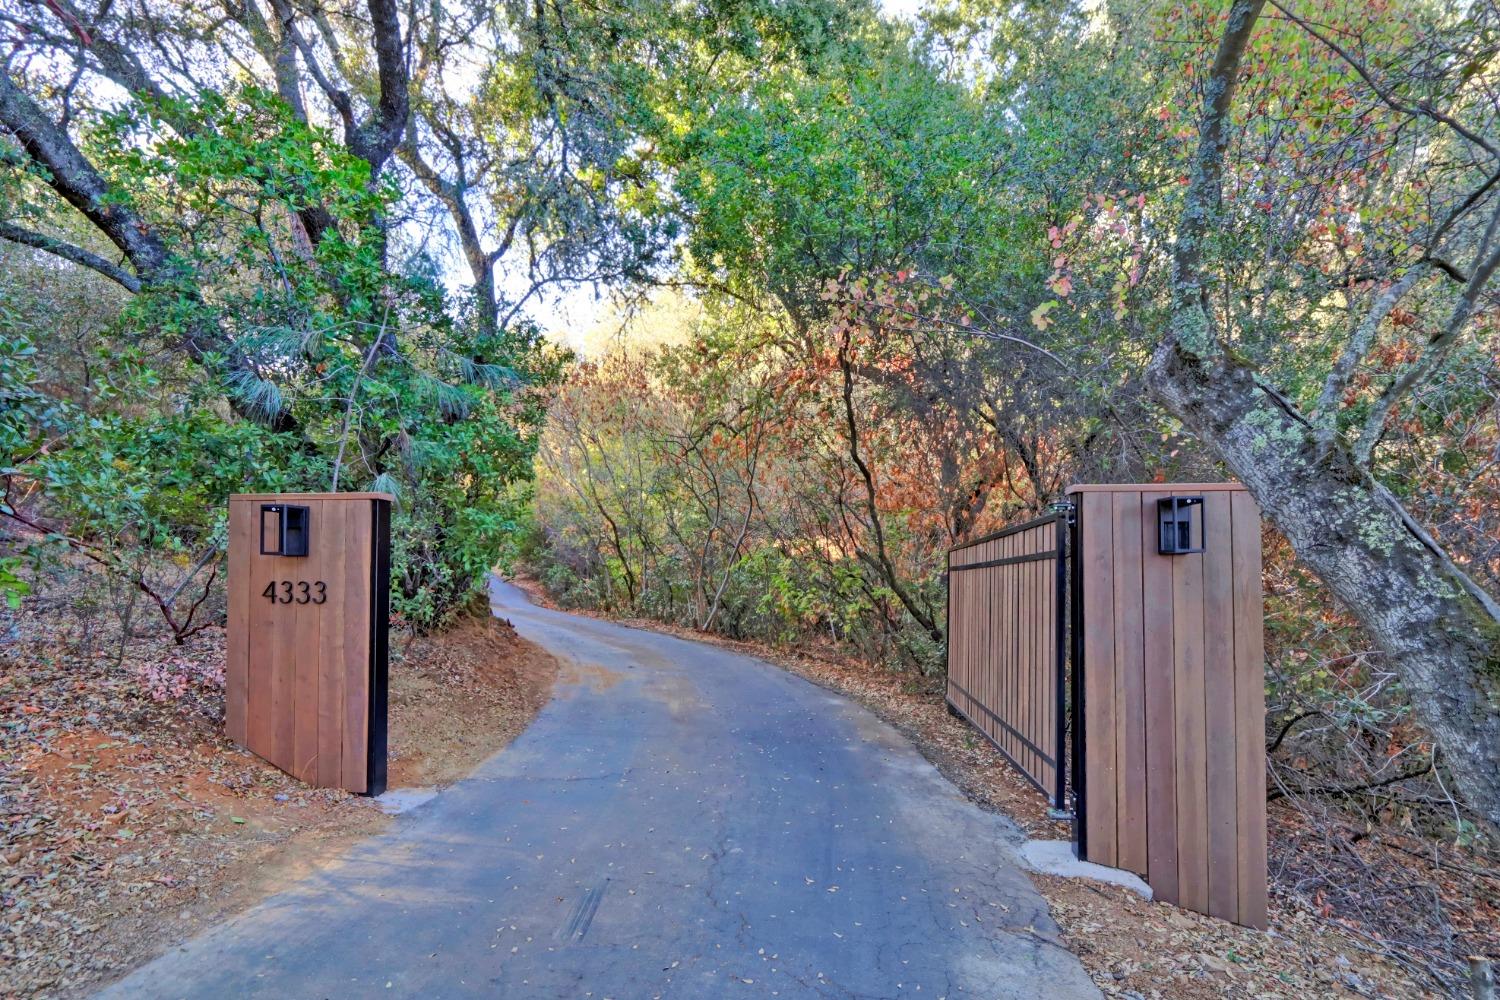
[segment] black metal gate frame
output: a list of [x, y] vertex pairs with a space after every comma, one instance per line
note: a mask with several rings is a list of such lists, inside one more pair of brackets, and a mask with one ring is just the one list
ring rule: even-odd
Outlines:
[[[1055, 561], [1054, 585], [1055, 697], [1056, 739], [1054, 753], [1050, 756], [949, 678], [946, 685], [955, 688], [982, 711], [1051, 767], [1054, 780], [1051, 790], [1019, 763], [962, 708], [944, 694], [950, 711], [967, 720], [1034, 786], [1051, 800], [1053, 810], [1059, 815], [1068, 812], [1068, 678], [1070, 618], [1076, 606], [1071, 593], [1069, 567], [1073, 504], [1069, 503], [1053, 504], [1053, 513], [963, 543], [948, 550], [947, 587], [952, 573], [1050, 559]], [[951, 563], [952, 552], [1050, 524], [1055, 528], [1055, 548], [1039, 552], [954, 567]], [[945, 631], [951, 647], [951, 597]], [[1076, 786], [1081, 775], [1075, 752], [1073, 765]]]

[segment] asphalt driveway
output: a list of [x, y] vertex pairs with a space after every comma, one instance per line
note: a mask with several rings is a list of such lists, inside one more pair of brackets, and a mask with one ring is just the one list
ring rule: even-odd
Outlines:
[[644, 998], [1098, 998], [1013, 855], [1020, 835], [1006, 819], [978, 810], [897, 733], [860, 707], [761, 661], [715, 647], [537, 608], [516, 588], [496, 581], [491, 594], [497, 612], [564, 661], [555, 698], [512, 746], [330, 867], [147, 965], [100, 995], [113, 998], [342, 997]]

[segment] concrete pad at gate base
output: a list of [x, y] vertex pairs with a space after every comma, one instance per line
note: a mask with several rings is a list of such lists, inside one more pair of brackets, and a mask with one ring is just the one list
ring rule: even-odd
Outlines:
[[1084, 878], [1122, 886], [1150, 901], [1153, 897], [1152, 889], [1140, 877], [1128, 871], [1079, 860], [1074, 853], [1072, 844], [1066, 841], [1028, 840], [1020, 848], [1020, 858], [1027, 867], [1036, 872], [1070, 878]]

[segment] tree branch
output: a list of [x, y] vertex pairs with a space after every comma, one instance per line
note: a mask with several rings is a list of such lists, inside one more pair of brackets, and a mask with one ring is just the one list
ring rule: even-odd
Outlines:
[[90, 269], [108, 278], [133, 293], [141, 291], [141, 283], [135, 275], [100, 256], [82, 248], [6, 222], [0, 222], [0, 238], [54, 255]]
[[1369, 311], [1351, 336], [1348, 344], [1329, 372], [1316, 406], [1315, 421], [1320, 427], [1325, 437], [1331, 437], [1336, 427], [1336, 401], [1347, 386], [1356, 364], [1368, 351], [1381, 323], [1400, 300], [1427, 271], [1427, 266], [1420, 264], [1411, 268], [1378, 296]]
[[1266, 0], [1235, 0], [1229, 11], [1226, 26], [1205, 86], [1205, 102], [1197, 147], [1173, 256], [1172, 292], [1173, 296], [1172, 322], [1166, 339], [1178, 349], [1205, 356], [1215, 344], [1209, 330], [1202, 271], [1203, 245], [1210, 223], [1210, 214], [1216, 211], [1222, 198], [1223, 159], [1228, 142], [1232, 108], [1242, 60]]
[[1406, 104], [1375, 80], [1369, 70], [1342, 47], [1320, 32], [1304, 19], [1293, 13], [1278, 0], [1270, 0], [1271, 4], [1284, 16], [1336, 54], [1366, 83], [1380, 100], [1394, 111], [1411, 116], [1426, 117], [1447, 126], [1455, 132], [1495, 157], [1500, 158], [1500, 150], [1487, 140], [1444, 112], [1440, 111], [1424, 101], [1413, 105]]
[[1354, 456], [1359, 465], [1369, 467], [1390, 414], [1399, 401], [1420, 381], [1428, 377], [1445, 361], [1467, 326], [1490, 279], [1500, 266], [1500, 247], [1493, 247], [1500, 222], [1500, 203], [1497, 204], [1475, 255], [1475, 261], [1468, 280], [1441, 333], [1431, 339], [1419, 359], [1405, 370], [1382, 394], [1372, 407], [1354, 447]]

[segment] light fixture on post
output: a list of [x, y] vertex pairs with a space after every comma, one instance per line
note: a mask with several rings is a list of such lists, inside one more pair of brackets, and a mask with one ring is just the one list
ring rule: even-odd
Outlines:
[[268, 555], [306, 557], [309, 550], [309, 529], [310, 523], [309, 506], [278, 504], [262, 504], [260, 508], [260, 554]]
[[1158, 553], [1164, 555], [1175, 555], [1204, 552], [1204, 542], [1202, 517], [1194, 517], [1194, 509], [1202, 509], [1203, 496], [1172, 496], [1157, 500], [1159, 532]]

